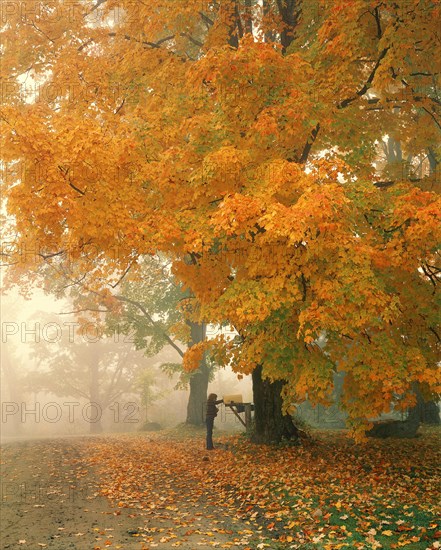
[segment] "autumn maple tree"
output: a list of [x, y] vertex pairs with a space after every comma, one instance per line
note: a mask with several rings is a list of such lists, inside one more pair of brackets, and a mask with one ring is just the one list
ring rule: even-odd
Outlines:
[[[93, 273], [96, 289], [136, 275], [138, 258], [160, 251], [172, 259], [174, 275], [192, 292], [185, 309], [192, 322], [231, 323], [238, 333], [237, 339], [204, 341], [190, 349], [183, 361], [187, 369], [195, 369], [207, 351], [221, 364], [231, 364], [235, 372], [254, 375], [257, 441], [279, 440], [296, 432], [287, 414], [292, 404], [305, 399], [327, 403], [336, 369], [346, 373], [342, 402], [354, 430], [361, 433], [370, 419], [397, 403], [404, 408], [414, 404], [413, 384], [417, 381], [427, 398], [441, 393], [437, 351], [440, 340], [436, 306], [440, 269], [437, 248], [440, 236], [439, 164], [440, 158], [439, 70], [435, 65], [440, 1], [380, 2], [376, 0], [328, 1], [262, 0], [187, 1], [159, 0], [154, 5], [123, 0], [106, 0], [96, 3], [83, 2], [75, 12], [64, 10], [62, 1], [30, 14], [11, 10], [5, 27], [2, 77], [7, 85], [7, 101], [2, 107], [6, 199], [14, 245], [7, 249], [13, 277], [29, 278], [30, 248], [46, 259], [63, 251], [79, 272]], [[385, 166], [381, 158], [383, 143], [393, 144], [396, 162]]]

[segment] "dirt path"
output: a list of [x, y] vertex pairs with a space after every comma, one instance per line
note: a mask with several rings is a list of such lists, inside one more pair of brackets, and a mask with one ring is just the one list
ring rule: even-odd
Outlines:
[[[213, 498], [202, 488], [198, 497], [185, 494], [185, 486], [180, 479], [173, 479], [173, 470], [170, 470], [170, 486], [158, 488], [158, 492], [152, 500], [156, 504], [149, 506], [114, 502], [100, 495], [100, 487], [106, 487], [106, 480], [99, 473], [99, 463], [95, 467], [88, 462], [95, 443], [98, 448], [102, 442], [101, 438], [80, 437], [76, 438], [37, 440], [2, 444], [1, 525], [1, 549], [20, 548], [62, 550], [76, 549], [81, 550], [113, 548], [129, 549], [178, 548], [189, 550], [209, 548], [248, 548], [253, 550], [259, 547], [258, 539], [240, 519], [231, 517], [226, 509], [216, 505]], [[168, 487], [177, 486], [175, 507]], [[124, 441], [115, 439], [117, 445], [124, 445]]]

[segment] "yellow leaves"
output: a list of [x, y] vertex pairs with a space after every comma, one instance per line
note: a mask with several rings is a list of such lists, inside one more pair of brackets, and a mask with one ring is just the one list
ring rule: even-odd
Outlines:
[[194, 183], [204, 195], [205, 200], [209, 196], [218, 199], [223, 196], [237, 191], [243, 184], [243, 170], [247, 163], [247, 151], [241, 151], [234, 147], [230, 146], [224, 146], [212, 152], [204, 157], [200, 171], [195, 174]]
[[238, 193], [226, 197], [223, 201], [220, 207], [210, 219], [214, 229], [218, 232], [223, 232], [228, 235], [240, 234], [253, 227], [256, 223], [264, 207], [258, 200], [251, 197], [247, 197]]
[[190, 340], [190, 328], [188, 324], [186, 323], [177, 323], [179, 324], [172, 325], [170, 328], [170, 334], [172, 334], [176, 339], [177, 340], [182, 342], [186, 342]]
[[185, 372], [192, 372], [198, 369], [203, 358], [204, 353], [206, 349], [207, 345], [205, 342], [200, 342], [190, 347], [185, 353], [183, 360], [183, 368]]
[[[421, 539], [429, 545], [439, 536], [436, 512], [433, 507], [438, 494], [433, 481], [438, 465], [436, 451], [439, 447], [436, 434], [425, 435], [417, 441], [393, 443], [382, 441], [370, 446], [357, 446], [336, 431], [316, 434], [315, 441], [300, 447], [273, 448], [253, 445], [243, 438], [229, 437], [220, 439], [228, 448], [221, 448], [204, 462], [204, 433], [184, 437], [180, 428], [165, 434], [146, 437], [136, 435], [114, 436], [87, 443], [83, 454], [108, 490], [107, 497], [137, 507], [137, 512], [148, 519], [147, 528], [137, 531], [138, 538], [158, 544], [163, 537], [171, 541], [181, 541], [195, 548], [202, 536], [206, 545], [213, 541], [221, 545], [250, 538], [242, 547], [263, 548], [254, 537], [261, 534], [269, 548], [284, 542], [302, 547], [308, 544], [319, 544], [325, 548], [353, 548], [361, 540], [371, 546], [376, 542], [386, 547], [404, 547]], [[169, 529], [163, 520], [173, 518], [173, 523]]]
[[270, 111], [266, 110], [259, 116], [258, 120], [254, 125], [255, 131], [265, 137], [272, 136], [275, 140], [279, 135], [279, 127], [276, 118]]
[[398, 196], [393, 198], [393, 211], [389, 221], [390, 227], [386, 228], [392, 237], [386, 246], [387, 253], [391, 256], [393, 263], [411, 271], [419, 268], [422, 258], [427, 258], [434, 253], [441, 237], [441, 199], [434, 193], [423, 191], [408, 185], [403, 185], [399, 190]]

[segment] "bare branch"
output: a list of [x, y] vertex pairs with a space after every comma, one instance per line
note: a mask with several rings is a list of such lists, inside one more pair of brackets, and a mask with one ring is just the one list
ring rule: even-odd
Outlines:
[[302, 164], [306, 163], [313, 145], [316, 140], [320, 130], [320, 123], [317, 123], [316, 127], [312, 130], [311, 134], [307, 141], [307, 142], [304, 147], [302, 154], [298, 162]]
[[187, 38], [194, 44], [200, 47], [204, 46], [202, 45], [204, 44], [190, 35], [191, 34], [185, 33], [180, 33], [180, 36]]
[[134, 259], [128, 266], [123, 273], [119, 279], [116, 283], [112, 285], [113, 284], [108, 285], [112, 288], [116, 288], [122, 281], [135, 263], [136, 259]]
[[382, 61], [386, 55], [390, 47], [387, 47], [382, 50], [379, 57], [366, 82], [361, 89], [357, 91], [355, 95], [340, 102], [337, 106], [338, 109], [342, 109], [348, 106], [355, 101], [361, 97], [369, 90], [374, 79], [377, 71]]
[[199, 14], [203, 21], [206, 23], [207, 27], [210, 27], [214, 25], [214, 22], [205, 14], [201, 11], [199, 11]]

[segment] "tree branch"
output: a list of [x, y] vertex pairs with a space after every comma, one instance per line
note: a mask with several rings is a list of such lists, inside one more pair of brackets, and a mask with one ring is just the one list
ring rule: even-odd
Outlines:
[[123, 302], [129, 303], [133, 305], [139, 309], [152, 325], [154, 327], [158, 329], [162, 334], [166, 340], [178, 353], [182, 358], [185, 352], [181, 350], [181, 349], [170, 337], [160, 326], [157, 322], [155, 322], [146, 309], [142, 304], [136, 301], [121, 295], [115, 295], [114, 297], [119, 300]]
[[369, 90], [374, 79], [377, 71], [382, 61], [386, 55], [390, 47], [385, 47], [382, 51], [374, 67], [365, 83], [361, 89], [357, 91], [355, 95], [340, 102], [337, 106], [338, 109], [342, 109], [345, 108], [355, 101], [361, 97]]
[[436, 118], [432, 112], [430, 111], [425, 107], [423, 107], [423, 110], [429, 114], [434, 121], [436, 125], [437, 125], [439, 129], [441, 129], [441, 125]]
[[109, 286], [114, 289], [115, 288], [120, 284], [132, 267], [136, 260], [135, 258], [127, 267], [118, 280], [114, 285], [110, 284]]
[[311, 135], [308, 139], [305, 145], [301, 156], [298, 163], [302, 164], [306, 163], [313, 145], [316, 140], [320, 130], [320, 123], [317, 123], [316, 127], [312, 130]]
[[199, 47], [203, 47], [203, 43], [191, 36], [190, 34], [186, 33], [180, 33], [180, 36], [183, 37], [188, 38], [190, 41], [191, 42]]
[[199, 11], [199, 14], [203, 21], [206, 23], [207, 27], [210, 27], [214, 25], [214, 22], [206, 15], [201, 11]]
[[429, 327], [429, 329], [436, 337], [438, 342], [441, 342], [441, 338], [435, 329], [431, 327]]

